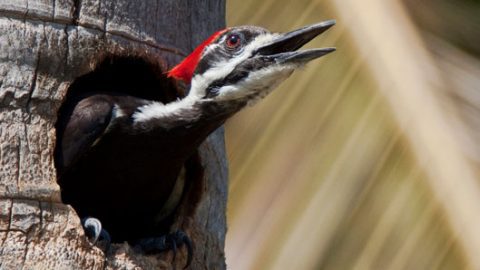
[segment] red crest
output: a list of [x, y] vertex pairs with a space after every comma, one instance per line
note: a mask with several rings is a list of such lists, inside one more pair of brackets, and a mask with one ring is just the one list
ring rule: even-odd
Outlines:
[[204, 48], [216, 40], [220, 34], [222, 34], [226, 29], [216, 32], [203, 42], [197, 47], [196, 47], [194, 51], [181, 62], [170, 70], [167, 75], [168, 77], [172, 77], [178, 80], [182, 80], [188, 83], [191, 81], [194, 71], [198, 63], [203, 52]]

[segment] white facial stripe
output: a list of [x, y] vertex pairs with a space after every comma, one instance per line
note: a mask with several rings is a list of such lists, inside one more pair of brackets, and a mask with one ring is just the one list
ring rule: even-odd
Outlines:
[[288, 65], [273, 65], [253, 72], [243, 80], [237, 83], [238, 84], [224, 86], [219, 89], [219, 94], [215, 99], [222, 100], [240, 99], [249, 96], [256, 96], [257, 98], [248, 103], [252, 104], [256, 101], [266, 96], [282, 82], [289, 77], [298, 66], [299, 65], [294, 64]]
[[133, 114], [132, 119], [137, 123], [170, 116], [181, 113], [183, 109], [187, 109], [193, 106], [195, 99], [189, 96], [188, 96], [183, 99], [173, 102], [166, 104], [159, 102], [153, 102], [147, 105], [142, 106], [139, 110]]
[[248, 58], [252, 55], [253, 50], [259, 47], [264, 44], [268, 43], [276, 37], [276, 34], [267, 33], [258, 36], [249, 44], [244, 48], [242, 53], [238, 56], [228, 61], [217, 63], [217, 65], [212, 67], [204, 73], [195, 75], [192, 80], [191, 85], [191, 89], [189, 95], [193, 95], [199, 98], [205, 96], [205, 91], [210, 84], [215, 81], [226, 77], [233, 71], [236, 66]]
[[[244, 61], [252, 55], [253, 50], [273, 40], [278, 35], [267, 33], [258, 36], [249, 44], [245, 47], [243, 51], [240, 55], [233, 59], [219, 63], [202, 74], [195, 75], [192, 80], [190, 91], [187, 97], [172, 103], [164, 104], [157, 102], [153, 102], [140, 108], [139, 111], [132, 115], [134, 122], [138, 123], [161, 118], [174, 116], [179, 114], [185, 109], [190, 109], [199, 101], [204, 98], [207, 87], [213, 82], [223, 78], [230, 74], [236, 66]], [[250, 104], [265, 96], [293, 72], [297, 65], [292, 64], [287, 66], [283, 65], [274, 65], [252, 72], [248, 77], [234, 85], [228, 85], [224, 86], [219, 89], [219, 95], [215, 98], [219, 100], [224, 100], [235, 99], [254, 95], [257, 98], [248, 103]], [[220, 44], [216, 44], [206, 48], [207, 52]]]

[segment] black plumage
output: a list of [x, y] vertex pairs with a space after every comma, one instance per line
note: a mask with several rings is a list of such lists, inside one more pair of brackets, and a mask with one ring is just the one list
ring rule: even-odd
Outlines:
[[70, 88], [65, 101], [59, 111], [57, 125], [57, 142], [55, 160], [64, 203], [71, 204], [82, 218], [89, 216], [99, 219], [114, 241], [129, 241], [135, 243], [138, 239], [158, 236], [169, 232], [172, 216], [185, 189], [186, 182], [182, 176], [182, 169], [206, 137], [247, 104], [266, 95], [297, 68], [334, 50], [330, 48], [296, 51], [303, 45], [333, 25], [334, 21], [327, 21], [284, 34], [272, 34], [263, 28], [248, 26], [231, 28], [217, 32], [212, 36], [183, 61], [168, 73], [171, 77], [187, 81], [192, 85], [186, 98], [181, 96], [173, 81], [157, 66], [137, 58], [108, 58], [93, 72], [78, 78]]

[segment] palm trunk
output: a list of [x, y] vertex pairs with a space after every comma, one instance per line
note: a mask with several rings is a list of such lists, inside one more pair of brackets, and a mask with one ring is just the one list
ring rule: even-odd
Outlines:
[[[182, 268], [185, 262], [185, 252], [179, 251], [175, 263], [171, 264], [172, 253], [166, 253], [159, 256], [146, 256], [136, 253], [126, 244], [115, 244], [107, 256], [98, 248], [91, 245], [86, 239], [78, 217], [71, 207], [62, 203], [54, 165], [55, 129], [56, 114], [71, 84], [77, 77], [93, 71], [98, 63], [107, 56], [124, 57], [135, 57], [158, 66], [158, 70], [165, 70], [176, 63], [212, 32], [224, 26], [224, 0], [198, 1], [174, 1], [160, 0], [154, 1], [102, 0], [9, 0], [0, 2], [0, 269], [169, 269], [173, 267]], [[225, 269], [224, 251], [224, 238], [226, 229], [225, 212], [227, 192], [227, 169], [222, 130], [216, 130], [199, 149], [201, 168], [195, 163], [191, 172], [204, 175], [189, 188], [190, 192], [183, 202], [172, 227], [180, 228], [190, 233], [195, 249], [192, 269]]]

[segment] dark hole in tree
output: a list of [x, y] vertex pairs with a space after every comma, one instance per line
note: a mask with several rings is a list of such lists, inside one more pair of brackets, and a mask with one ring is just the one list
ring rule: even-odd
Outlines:
[[[159, 209], [155, 207], [168, 197], [155, 199], [156, 192], [155, 188], [147, 188], [140, 190], [141, 194], [132, 194], [139, 191], [136, 187], [136, 183], [143, 183], [142, 175], [130, 180], [132, 196], [136, 196], [141, 199], [146, 198], [153, 198], [150, 203], [144, 202], [127, 204], [123, 203], [125, 195], [129, 196], [129, 190], [119, 190], [119, 185], [109, 180], [110, 175], [115, 175], [117, 171], [105, 172], [95, 181], [104, 183], [103, 189], [109, 191], [100, 196], [92, 196], [96, 191], [91, 188], [92, 180], [84, 176], [93, 174], [85, 172], [69, 168], [64, 169], [60, 163], [60, 154], [61, 136], [60, 131], [64, 129], [72, 114], [73, 108], [80, 100], [95, 93], [104, 93], [108, 95], [126, 95], [148, 100], [159, 101], [166, 104], [182, 96], [175, 83], [165, 76], [165, 72], [156, 64], [139, 57], [128, 57], [108, 56], [93, 71], [78, 78], [73, 82], [68, 91], [64, 102], [58, 111], [57, 132], [57, 143], [55, 155], [55, 159], [58, 175], [58, 182], [62, 191], [62, 201], [73, 206], [81, 218], [88, 216], [99, 218], [105, 228], [112, 236], [113, 242], [121, 242], [128, 241], [132, 243], [141, 238], [159, 236], [168, 232], [175, 216], [176, 210], [171, 213], [159, 224], [154, 225], [152, 222]], [[185, 184], [182, 195], [184, 201], [187, 192], [191, 197], [192, 193], [188, 190], [197, 189], [192, 185], [198, 185], [198, 178], [202, 178], [202, 170], [199, 157], [196, 152], [185, 164], [179, 164], [180, 167], [185, 166]], [[82, 154], [92, 158], [91, 171], [101, 167], [103, 162], [115, 157], [116, 153], [99, 157], [91, 154], [89, 150]], [[143, 140], [142, 137], [131, 137], [127, 136], [111, 149], [123, 148], [123, 142], [126, 146], [133, 141]], [[129, 166], [143, 166], [142, 160], [131, 163], [127, 160], [123, 160], [123, 164], [117, 165], [123, 169]], [[112, 206], [113, 210], [106, 213], [101, 209], [106, 205]], [[156, 156], [152, 155], [144, 162], [150, 164], [155, 161]], [[138, 149], [138, 154], [143, 155], [149, 149]], [[193, 194], [193, 200], [198, 202], [198, 194]], [[158, 170], [168, 169], [159, 164]], [[72, 180], [76, 183], [73, 189], [71, 185]], [[92, 197], [96, 197], [95, 201], [90, 202]], [[130, 185], [123, 185], [124, 189]], [[162, 179], [157, 179], [161, 184]], [[192, 199], [188, 198], [190, 204]]]
[[180, 96], [179, 91], [172, 80], [168, 79], [164, 70], [157, 64], [139, 57], [131, 57], [109, 56], [104, 58], [96, 67], [93, 71], [78, 78], [73, 82], [69, 89], [65, 100], [67, 101], [74, 96], [90, 92], [101, 92], [122, 93], [150, 100], [160, 101], [166, 103], [173, 101]]

